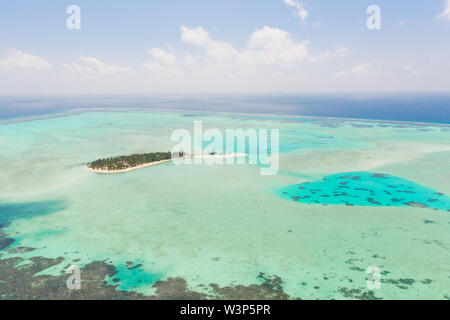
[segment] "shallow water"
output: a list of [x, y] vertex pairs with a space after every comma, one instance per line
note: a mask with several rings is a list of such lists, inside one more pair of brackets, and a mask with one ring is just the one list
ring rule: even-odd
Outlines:
[[[222, 286], [261, 284], [260, 273], [279, 276], [283, 281], [283, 290], [292, 297], [309, 298], [348, 298], [351, 288], [366, 291], [366, 268], [374, 264], [382, 270], [382, 287], [373, 294], [382, 298], [444, 298], [449, 295], [449, 277], [450, 217], [448, 212], [450, 141], [448, 126], [321, 119], [285, 119], [230, 115], [194, 114], [132, 111], [126, 112], [96, 112], [0, 125], [0, 207], [2, 216], [8, 215], [8, 226], [2, 229], [17, 241], [11, 247], [27, 246], [37, 248], [32, 252], [16, 253], [5, 251], [2, 259], [14, 256], [29, 258], [36, 256], [65, 258], [65, 262], [44, 272], [57, 275], [71, 262], [81, 266], [93, 261], [104, 260], [116, 266], [118, 273], [107, 283], [116, 283], [120, 289], [152, 294], [154, 281], [178, 277], [185, 279], [189, 287], [198, 291], [207, 291], [202, 285], [216, 283]], [[99, 158], [137, 152], [166, 151], [173, 147], [170, 136], [174, 129], [185, 128], [192, 131], [194, 120], [202, 120], [205, 128], [280, 128], [280, 172], [275, 176], [261, 176], [257, 165], [176, 165], [169, 163], [115, 175], [98, 175], [86, 170], [85, 163]], [[345, 172], [356, 172], [363, 180], [349, 180], [352, 196], [338, 198], [340, 203], [326, 202], [327, 206], [286, 200], [278, 190], [306, 182], [320, 181], [325, 177], [338, 183]], [[407, 205], [395, 206], [385, 192], [389, 188], [385, 179], [381, 185], [373, 185], [373, 173], [387, 174], [397, 191], [411, 190], [416, 193], [401, 193], [402, 202], [426, 203], [430, 209]], [[339, 186], [328, 182], [319, 187], [331, 195]], [[428, 202], [433, 193], [443, 193], [437, 202]], [[381, 205], [367, 201], [368, 195]], [[342, 201], [350, 201], [353, 206], [342, 205]], [[302, 190], [296, 186], [294, 197]], [[18, 214], [12, 220], [11, 212]]]

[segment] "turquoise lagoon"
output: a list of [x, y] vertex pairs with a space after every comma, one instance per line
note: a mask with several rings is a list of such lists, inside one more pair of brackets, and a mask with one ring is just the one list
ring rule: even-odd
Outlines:
[[293, 200], [311, 204], [331, 204], [353, 206], [408, 206], [450, 211], [450, 198], [444, 194], [419, 185], [410, 181], [384, 174], [365, 172], [351, 172], [328, 176], [317, 182], [304, 182], [300, 184], [286, 187], [279, 191], [280, 195]]
[[[118, 283], [105, 279], [109, 283], [118, 285], [118, 290], [132, 290], [151, 295], [155, 281], [179, 277], [185, 279], [190, 289], [198, 291], [208, 290], [205, 284], [216, 283], [221, 286], [261, 284], [260, 272], [283, 279], [283, 290], [292, 297], [308, 299], [343, 299], [351, 289], [366, 291], [367, 267], [374, 265], [382, 270], [382, 288], [373, 292], [376, 297], [388, 299], [407, 298], [448, 298], [450, 294], [450, 217], [448, 196], [450, 192], [450, 127], [446, 125], [353, 120], [197, 113], [142, 111], [104, 111], [64, 114], [46, 118], [2, 123], [0, 130], [0, 217], [3, 221], [2, 230], [15, 240], [10, 248], [25, 246], [36, 248], [31, 252], [2, 251], [1, 259], [17, 256], [27, 259], [37, 256], [52, 258], [64, 257], [64, 262], [43, 272], [59, 275], [70, 262], [82, 266], [93, 261], [106, 261], [116, 266]], [[85, 164], [93, 159], [137, 152], [170, 150], [174, 144], [170, 139], [172, 131], [179, 128], [193, 129], [193, 120], [202, 120], [205, 128], [280, 128], [280, 172], [274, 176], [261, 176], [258, 165], [201, 165], [179, 166], [169, 163], [116, 175], [98, 175], [86, 170]], [[407, 285], [398, 285], [408, 278]], [[127, 268], [129, 262], [137, 268]]]

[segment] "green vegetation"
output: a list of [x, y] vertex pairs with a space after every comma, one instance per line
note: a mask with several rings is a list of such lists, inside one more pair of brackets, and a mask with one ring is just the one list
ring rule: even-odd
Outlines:
[[[165, 160], [169, 160], [173, 157], [170, 152], [153, 152], [155, 153], [134, 154], [126, 156], [110, 157], [112, 158], [101, 159], [94, 161], [88, 164], [89, 168], [97, 170], [107, 170], [111, 171], [118, 170], [122, 170], [135, 167], [137, 166]], [[178, 154], [179, 158], [184, 156], [184, 152], [179, 152]]]

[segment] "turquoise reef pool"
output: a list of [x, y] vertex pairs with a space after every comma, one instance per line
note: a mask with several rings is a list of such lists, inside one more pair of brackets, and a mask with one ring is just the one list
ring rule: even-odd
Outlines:
[[352, 172], [331, 175], [324, 177], [321, 181], [309, 182], [288, 186], [277, 191], [282, 197], [303, 203], [329, 205], [328, 204], [354, 206], [407, 206], [450, 211], [450, 198], [444, 194], [407, 180], [386, 174], [365, 172]]

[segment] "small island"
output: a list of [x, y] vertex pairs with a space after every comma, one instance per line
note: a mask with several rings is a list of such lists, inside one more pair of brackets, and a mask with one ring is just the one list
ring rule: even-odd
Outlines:
[[[172, 152], [152, 152], [154, 153], [133, 154], [131, 155], [114, 157], [102, 159], [97, 160], [92, 162], [87, 165], [88, 169], [97, 173], [116, 173], [125, 172], [170, 161], [172, 160]], [[177, 153], [178, 157], [184, 157], [184, 152]]]
[[87, 164], [88, 170], [102, 174], [120, 173], [155, 165], [171, 161], [175, 159], [184, 159], [189, 158], [193, 159], [197, 158], [214, 160], [244, 157], [248, 156], [244, 153], [222, 153], [212, 152], [207, 154], [189, 155], [182, 151], [173, 153], [169, 152], [156, 152], [113, 157], [97, 160]]

